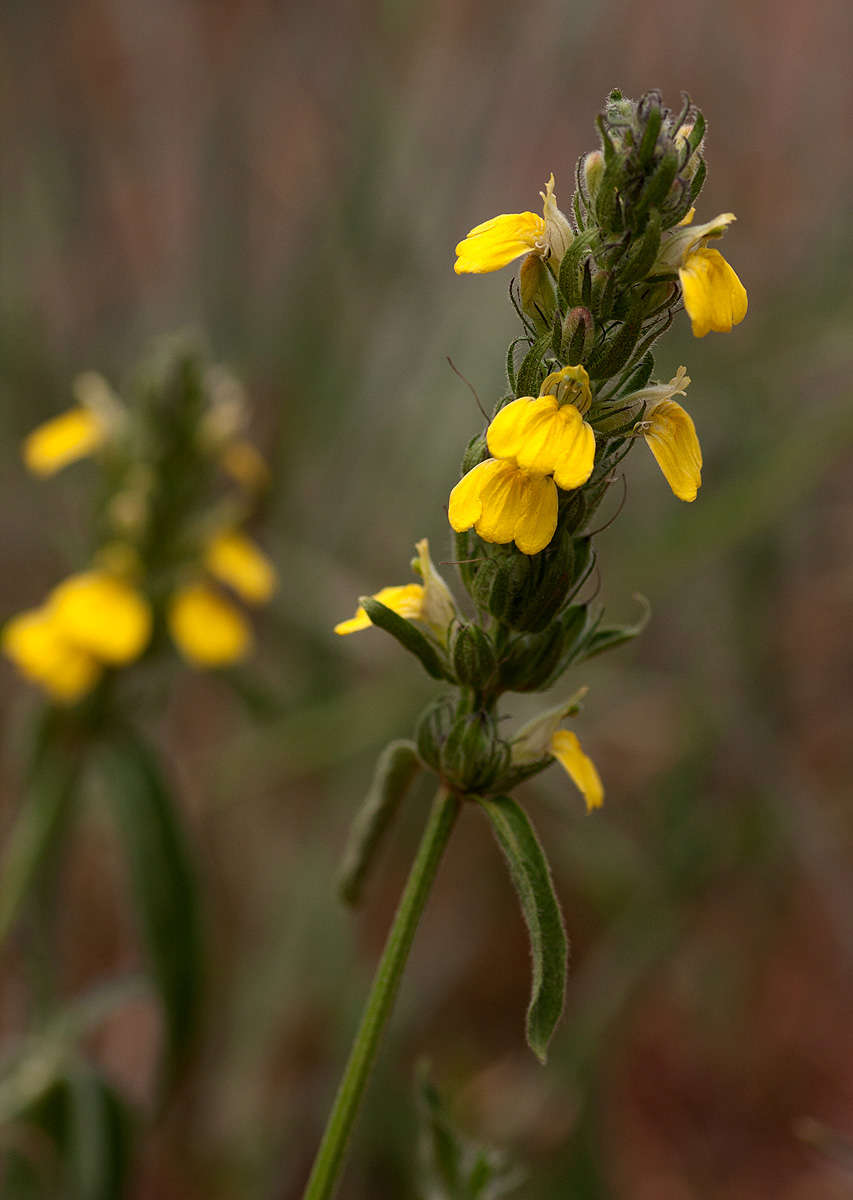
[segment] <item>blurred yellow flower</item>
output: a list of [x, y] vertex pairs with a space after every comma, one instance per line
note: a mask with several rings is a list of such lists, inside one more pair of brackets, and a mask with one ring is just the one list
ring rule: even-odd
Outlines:
[[173, 593], [168, 605], [167, 620], [172, 638], [181, 654], [193, 665], [201, 667], [219, 667], [229, 665], [241, 659], [250, 651], [253, 639], [249, 623], [237, 607], [213, 588], [201, 582], [194, 582], [181, 587]]
[[602, 783], [596, 768], [592, 761], [582, 750], [577, 736], [570, 730], [557, 730], [551, 737], [549, 751], [563, 767], [584, 797], [588, 812], [603, 805], [604, 792]]
[[543, 216], [530, 212], [500, 215], [475, 226], [456, 247], [457, 260], [453, 267], [456, 273], [485, 273], [501, 269], [517, 258], [532, 252], [543, 258], [552, 258], [558, 265], [574, 237], [569, 221], [557, 206], [552, 173], [543, 194]]
[[86, 407], [78, 406], [40, 425], [28, 435], [23, 444], [23, 458], [26, 466], [32, 473], [44, 477], [54, 474], [68, 464], [94, 452], [103, 444], [106, 436], [106, 425], [95, 412]]
[[58, 628], [48, 605], [40, 608], [26, 611], [11, 618], [4, 627], [0, 641], [3, 651], [15, 664], [21, 673], [44, 689], [53, 699], [61, 703], [73, 703], [92, 689], [100, 677], [102, 667], [91, 655], [68, 640]]
[[93, 570], [71, 576], [56, 587], [48, 597], [47, 607], [57, 631], [70, 643], [89, 654], [98, 661], [113, 666], [125, 665], [140, 656], [150, 640], [152, 621], [150, 605], [144, 596], [123, 579], [105, 571]]
[[242, 438], [229, 443], [222, 451], [221, 464], [224, 471], [236, 482], [249, 491], [258, 491], [268, 486], [271, 479], [270, 469], [262, 455], [252, 443]]
[[461, 532], [474, 527], [479, 536], [490, 543], [503, 544], [514, 541], [520, 551], [530, 555], [538, 553], [548, 545], [556, 530], [558, 510], [557, 486], [550, 476], [522, 468], [512, 459], [498, 459], [490, 458], [467, 473], [450, 494], [448, 516], [452, 529]]
[[272, 563], [256, 544], [236, 529], [218, 533], [208, 545], [204, 555], [204, 566], [215, 578], [229, 586], [246, 602], [258, 604], [267, 602], [273, 594], [276, 586], [276, 574]]

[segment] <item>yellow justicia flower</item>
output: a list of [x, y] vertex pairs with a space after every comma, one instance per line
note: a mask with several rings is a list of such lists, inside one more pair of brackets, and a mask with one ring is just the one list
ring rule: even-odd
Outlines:
[[566, 771], [584, 797], [588, 812], [603, 805], [604, 792], [602, 783], [594, 763], [582, 750], [578, 738], [571, 730], [557, 730], [551, 737], [549, 751]]
[[694, 212], [692, 208], [685, 218], [664, 240], [654, 268], [656, 272], [677, 270], [682, 289], [685, 309], [690, 317], [694, 336], [703, 338], [709, 331], [728, 332], [745, 318], [748, 305], [747, 293], [735, 271], [717, 250], [707, 248], [707, 241], [713, 237], [721, 237], [736, 218], [733, 213], [722, 213], [709, 222], [693, 227], [692, 223]]
[[105, 571], [94, 570], [71, 576], [56, 587], [48, 597], [47, 608], [57, 629], [68, 641], [100, 662], [114, 666], [126, 665], [141, 654], [150, 639], [152, 624], [151, 610], [147, 600], [126, 581]]
[[692, 418], [675, 400], [662, 400], [647, 411], [643, 420], [638, 426], [673, 492], [681, 500], [691, 502], [695, 499], [701, 483], [702, 454]]
[[450, 494], [448, 514], [451, 526], [459, 533], [474, 527], [479, 536], [490, 543], [503, 544], [514, 541], [520, 551], [530, 555], [538, 553], [550, 543], [556, 529], [558, 512], [557, 486], [551, 476], [520, 467], [513, 459], [498, 459], [490, 458], [467, 473]]
[[203, 582], [192, 582], [176, 590], [170, 599], [167, 614], [167, 621], [172, 638], [181, 654], [193, 665], [205, 668], [212, 668], [230, 665], [240, 660], [250, 651], [253, 640], [249, 623], [238, 608], [216, 590]]
[[543, 200], [543, 216], [530, 212], [502, 214], [474, 227], [456, 247], [457, 260], [453, 267], [456, 273], [485, 273], [501, 269], [515, 259], [531, 252], [543, 258], [551, 258], [556, 265], [561, 261], [574, 236], [570, 223], [557, 206], [553, 173], [546, 184], [546, 191], [540, 194]]
[[[423, 582], [384, 587], [372, 597], [405, 619], [425, 622], [442, 642], [446, 642], [448, 627], [456, 615], [456, 606], [451, 592], [443, 578], [437, 571], [430, 555], [428, 539], [424, 538], [416, 543], [418, 558], [411, 563]], [[352, 618], [338, 623], [334, 628], [335, 634], [346, 635], [368, 628], [372, 623], [364, 608], [361, 604]]]
[[23, 444], [22, 453], [25, 465], [33, 474], [45, 477], [55, 473], [67, 465], [96, 451], [104, 442], [107, 428], [97, 414], [86, 407], [80, 406], [71, 409], [39, 426], [28, 435]]
[[[383, 588], [373, 595], [373, 598], [407, 620], [419, 620], [423, 613], [424, 586], [420, 584], [412, 583], [404, 585], [394, 585]], [[372, 623], [363, 606], [359, 606], [354, 616], [335, 625], [334, 632], [339, 635], [346, 635], [369, 628]]]
[[543, 475], [553, 474], [555, 483], [563, 490], [571, 490], [584, 484], [594, 468], [595, 438], [591, 425], [584, 421], [575, 399], [588, 409], [590, 396], [587, 374], [583, 367], [570, 367], [546, 377], [540, 398], [521, 397], [503, 408], [492, 421], [487, 432], [487, 442], [490, 452], [497, 458], [514, 459], [519, 467]]
[[41, 687], [55, 700], [61, 703], [74, 703], [93, 688], [101, 675], [101, 666], [92, 656], [68, 640], [57, 626], [49, 607], [45, 606], [15, 615], [7, 622], [2, 633], [2, 650], [15, 664], [22, 674]]
[[266, 603], [272, 597], [276, 584], [276, 574], [272, 563], [256, 544], [236, 529], [218, 533], [208, 544], [203, 561], [206, 568], [215, 578], [231, 587], [247, 603]]

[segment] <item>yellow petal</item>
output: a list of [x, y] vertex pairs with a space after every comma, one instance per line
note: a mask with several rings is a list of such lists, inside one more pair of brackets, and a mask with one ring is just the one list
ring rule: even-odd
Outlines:
[[515, 530], [515, 542], [519, 550], [523, 553], [531, 555], [539, 553], [550, 543], [556, 529], [558, 514], [558, 499], [556, 486], [550, 477], [530, 474], [527, 478], [524, 489], [522, 510], [517, 520]]
[[449, 497], [448, 516], [451, 527], [457, 532], [462, 532], [472, 527], [478, 520], [482, 512], [481, 492], [486, 485], [501, 468], [501, 463], [496, 459], [489, 459], [470, 470], [453, 489]]
[[37, 427], [25, 440], [23, 446], [23, 458], [26, 466], [34, 474], [45, 477], [53, 474], [68, 464], [92, 453], [102, 445], [105, 437], [105, 426], [95, 413], [84, 407], [75, 407]]
[[531, 421], [542, 413], [552, 414], [557, 404], [553, 397], [548, 396], [535, 403], [532, 397], [521, 397], [502, 408], [492, 420], [487, 431], [487, 444], [490, 452], [497, 458], [514, 458], [526, 441]]
[[482, 512], [475, 525], [476, 532], [486, 541], [497, 544], [503, 544], [513, 541], [517, 525], [524, 515], [525, 501], [525, 483], [528, 476], [518, 468], [512, 460], [500, 460], [500, 468], [481, 490]]
[[589, 477], [593, 471], [595, 452], [595, 435], [590, 425], [584, 421], [578, 409], [570, 405], [563, 405], [556, 414], [550, 449], [553, 463], [554, 480], [562, 490], [571, 490], [581, 486]]
[[674, 494], [680, 499], [689, 502], [695, 500], [701, 481], [702, 455], [694, 423], [688, 413], [674, 400], [663, 400], [649, 411], [641, 425], [646, 441]]
[[[376, 593], [373, 598], [408, 620], [417, 620], [423, 616], [424, 587], [420, 584], [412, 583], [406, 585], [388, 586]], [[346, 635], [368, 628], [372, 623], [363, 607], [359, 605], [354, 617], [339, 623], [334, 628], [334, 632], [340, 635]]]
[[215, 578], [231, 587], [248, 603], [266, 603], [271, 597], [276, 587], [276, 574], [272, 563], [254, 542], [236, 530], [220, 533], [209, 543], [204, 558], [204, 566]]
[[533, 250], [544, 239], [545, 223], [543, 217], [530, 212], [515, 214], [502, 214], [474, 227], [456, 247], [457, 260], [454, 266], [455, 273], [485, 273], [500, 269], [515, 259]]
[[223, 470], [236, 482], [248, 490], [259, 490], [268, 486], [270, 481], [270, 470], [264, 458], [254, 445], [244, 439], [229, 443], [222, 452], [221, 463]]
[[602, 806], [604, 794], [602, 783], [596, 768], [592, 761], [582, 750], [577, 737], [572, 731], [558, 730], [551, 737], [550, 752], [561, 764], [584, 797], [588, 811]]
[[226, 666], [243, 658], [252, 647], [252, 633], [246, 618], [233, 604], [217, 591], [201, 582], [182, 586], [173, 595], [168, 606], [167, 619], [171, 635], [180, 653], [193, 665], [208, 668]]
[[541, 475], [554, 474], [557, 485], [565, 490], [576, 488], [587, 480], [593, 469], [595, 450], [595, 438], [592, 429], [583, 419], [578, 409], [569, 403], [559, 407], [556, 395], [547, 395], [534, 399], [526, 397], [513, 402], [500, 411], [492, 422], [487, 433], [487, 442], [492, 453], [505, 458], [514, 458], [519, 467]]
[[79, 699], [93, 688], [101, 673], [100, 665], [88, 654], [67, 641], [57, 629], [48, 609], [44, 607], [21, 613], [8, 621], [2, 632], [2, 649], [24, 675], [38, 684], [56, 700], [65, 703], [71, 703]]
[[91, 571], [72, 576], [55, 588], [48, 600], [49, 613], [59, 632], [71, 643], [100, 661], [112, 665], [123, 665], [137, 658], [145, 648], [150, 638], [152, 623], [150, 606], [142, 595], [122, 579], [102, 571]]
[[701, 247], [689, 255], [678, 273], [682, 285], [685, 309], [690, 317], [694, 336], [703, 338], [709, 331], [728, 332], [745, 317], [747, 310], [747, 293], [736, 273], [718, 251]]

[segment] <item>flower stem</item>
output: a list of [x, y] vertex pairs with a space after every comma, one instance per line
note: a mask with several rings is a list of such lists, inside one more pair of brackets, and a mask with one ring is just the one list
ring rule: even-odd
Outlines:
[[440, 861], [460, 808], [459, 798], [441, 787], [436, 796], [429, 820], [398, 907], [374, 981], [326, 1127], [304, 1195], [303, 1200], [328, 1200], [334, 1194], [348, 1140], [376, 1055], [383, 1030], [393, 1006], [415, 933]]

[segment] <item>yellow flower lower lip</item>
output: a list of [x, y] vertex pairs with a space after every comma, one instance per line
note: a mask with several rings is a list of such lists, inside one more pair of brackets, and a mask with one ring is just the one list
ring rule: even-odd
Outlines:
[[[420, 584], [412, 583], [405, 585], [389, 586], [376, 593], [373, 598], [408, 620], [419, 620], [423, 612], [424, 587]], [[347, 635], [370, 627], [372, 623], [363, 607], [359, 606], [355, 614], [352, 618], [338, 623], [334, 628], [334, 632], [339, 635]]]
[[448, 513], [451, 526], [459, 533], [473, 527], [481, 538], [495, 544], [505, 544], [513, 541], [523, 553], [531, 555], [541, 552], [550, 542], [556, 529], [558, 512], [557, 488], [552, 478], [520, 468], [514, 460], [488, 459], [468, 472], [451, 492]]
[[549, 749], [551, 753], [563, 767], [584, 797], [588, 812], [603, 805], [604, 790], [596, 768], [592, 761], [582, 750], [577, 736], [570, 730], [557, 730], [552, 737]]
[[747, 293], [736, 273], [719, 251], [701, 247], [689, 254], [678, 273], [682, 288], [685, 309], [690, 317], [694, 336], [703, 338], [709, 331], [728, 332], [745, 318], [748, 305]]
[[236, 606], [214, 589], [202, 583], [192, 583], [179, 588], [171, 598], [167, 615], [170, 633], [180, 653], [192, 664], [204, 668], [223, 667], [237, 662], [248, 653], [252, 645], [252, 634], [247, 620]]
[[639, 426], [651, 451], [673, 492], [679, 499], [689, 502], [695, 500], [701, 481], [702, 453], [692, 419], [683, 407], [671, 399], [666, 399], [652, 406]]
[[68, 464], [92, 453], [102, 445], [105, 437], [105, 428], [94, 412], [80, 405], [40, 425], [28, 435], [23, 444], [23, 456], [25, 464], [32, 473], [41, 476], [52, 475]]
[[56, 626], [48, 606], [18, 614], [7, 622], [2, 635], [2, 649], [24, 675], [40, 686], [55, 700], [61, 703], [72, 703], [80, 699], [94, 687], [101, 674], [101, 667], [91, 655], [70, 643]]
[[519, 467], [544, 475], [553, 474], [556, 485], [565, 490], [577, 488], [589, 478], [594, 465], [595, 437], [592, 429], [583, 419], [577, 408], [570, 404], [559, 407], [556, 396], [546, 395], [538, 398], [522, 397], [503, 408], [492, 421], [487, 433], [487, 443], [492, 454], [500, 458], [513, 458]]
[[237, 530], [229, 530], [219, 534], [209, 543], [204, 558], [204, 566], [216, 579], [232, 588], [247, 603], [265, 603], [272, 597], [276, 584], [275, 570], [271, 562], [255, 543]]
[[530, 211], [517, 214], [502, 214], [474, 227], [456, 247], [457, 260], [454, 266], [455, 273], [485, 273], [501, 269], [517, 258], [532, 251], [542, 240], [545, 230], [544, 218]]
[[145, 648], [151, 636], [152, 620], [150, 607], [145, 597], [123, 580], [106, 572], [94, 570], [71, 576], [55, 588], [48, 600], [48, 607], [55, 626], [69, 642], [93, 656], [98, 661], [115, 666], [127, 664], [137, 658]]

